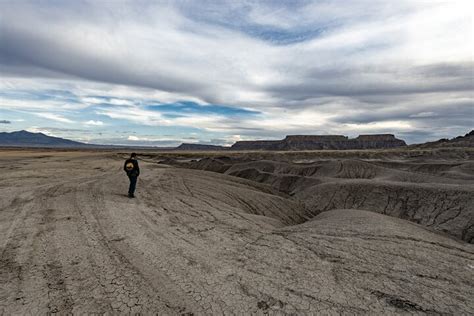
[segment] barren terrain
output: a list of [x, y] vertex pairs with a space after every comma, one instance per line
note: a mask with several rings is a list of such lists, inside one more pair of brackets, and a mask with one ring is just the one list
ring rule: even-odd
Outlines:
[[400, 154], [395, 152], [371, 153], [274, 153], [235, 154], [231, 157], [219, 157], [222, 153], [191, 155], [147, 153], [140, 156], [141, 175], [135, 200], [126, 198], [128, 180], [122, 170], [124, 154], [110, 152], [88, 152], [7, 150], [0, 152], [0, 252], [0, 314], [91, 313], [228, 314], [381, 314], [416, 313], [465, 315], [474, 313], [474, 166], [472, 151], [452, 150], [447, 152], [425, 150]]

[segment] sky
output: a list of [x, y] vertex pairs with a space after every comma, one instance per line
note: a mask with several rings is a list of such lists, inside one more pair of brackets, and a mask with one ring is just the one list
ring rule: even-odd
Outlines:
[[183, 142], [223, 145], [229, 145], [239, 140], [280, 139], [289, 134], [341, 134], [353, 137], [360, 134], [391, 133], [411, 144], [463, 135], [474, 128], [474, 0], [408, 0], [386, 1], [375, 0], [255, 1], [231, 0], [227, 1], [71, 0], [0, 0], [0, 131], [27, 130], [89, 143], [131, 145], [174, 146]]

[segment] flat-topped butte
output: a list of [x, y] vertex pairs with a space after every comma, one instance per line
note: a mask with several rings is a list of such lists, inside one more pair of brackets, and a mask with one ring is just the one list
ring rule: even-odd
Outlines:
[[233, 150], [312, 150], [331, 149], [335, 150], [342, 149], [365, 149], [392, 148], [406, 146], [405, 141], [397, 138], [392, 134], [374, 134], [372, 135], [360, 135], [356, 138], [352, 139], [343, 135], [289, 135], [281, 140], [273, 140], [239, 141], [230, 147]]

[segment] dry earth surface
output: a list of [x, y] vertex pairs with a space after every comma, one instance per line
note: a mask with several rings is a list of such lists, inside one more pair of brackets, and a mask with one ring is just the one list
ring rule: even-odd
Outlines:
[[167, 160], [168, 164], [158, 164], [160, 160], [178, 155], [143, 154], [136, 199], [127, 199], [128, 180], [122, 170], [124, 155], [110, 152], [25, 151], [5, 150], [0, 153], [0, 252], [0, 314], [99, 313], [188, 314], [439, 314], [466, 315], [474, 313], [474, 199], [474, 164], [471, 153], [452, 151], [440, 158], [438, 152], [426, 154], [435, 160], [414, 160], [406, 155], [396, 157], [390, 152], [383, 157], [340, 156], [346, 154], [293, 154], [263, 153], [189, 161]]

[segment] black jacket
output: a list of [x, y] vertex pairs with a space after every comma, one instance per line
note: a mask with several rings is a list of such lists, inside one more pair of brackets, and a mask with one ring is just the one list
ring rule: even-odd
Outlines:
[[[127, 174], [129, 176], [139, 176], [140, 172], [138, 161], [135, 159], [130, 158], [125, 161], [123, 169]], [[131, 162], [133, 165], [133, 169], [129, 170], [126, 169], [127, 164]]]

